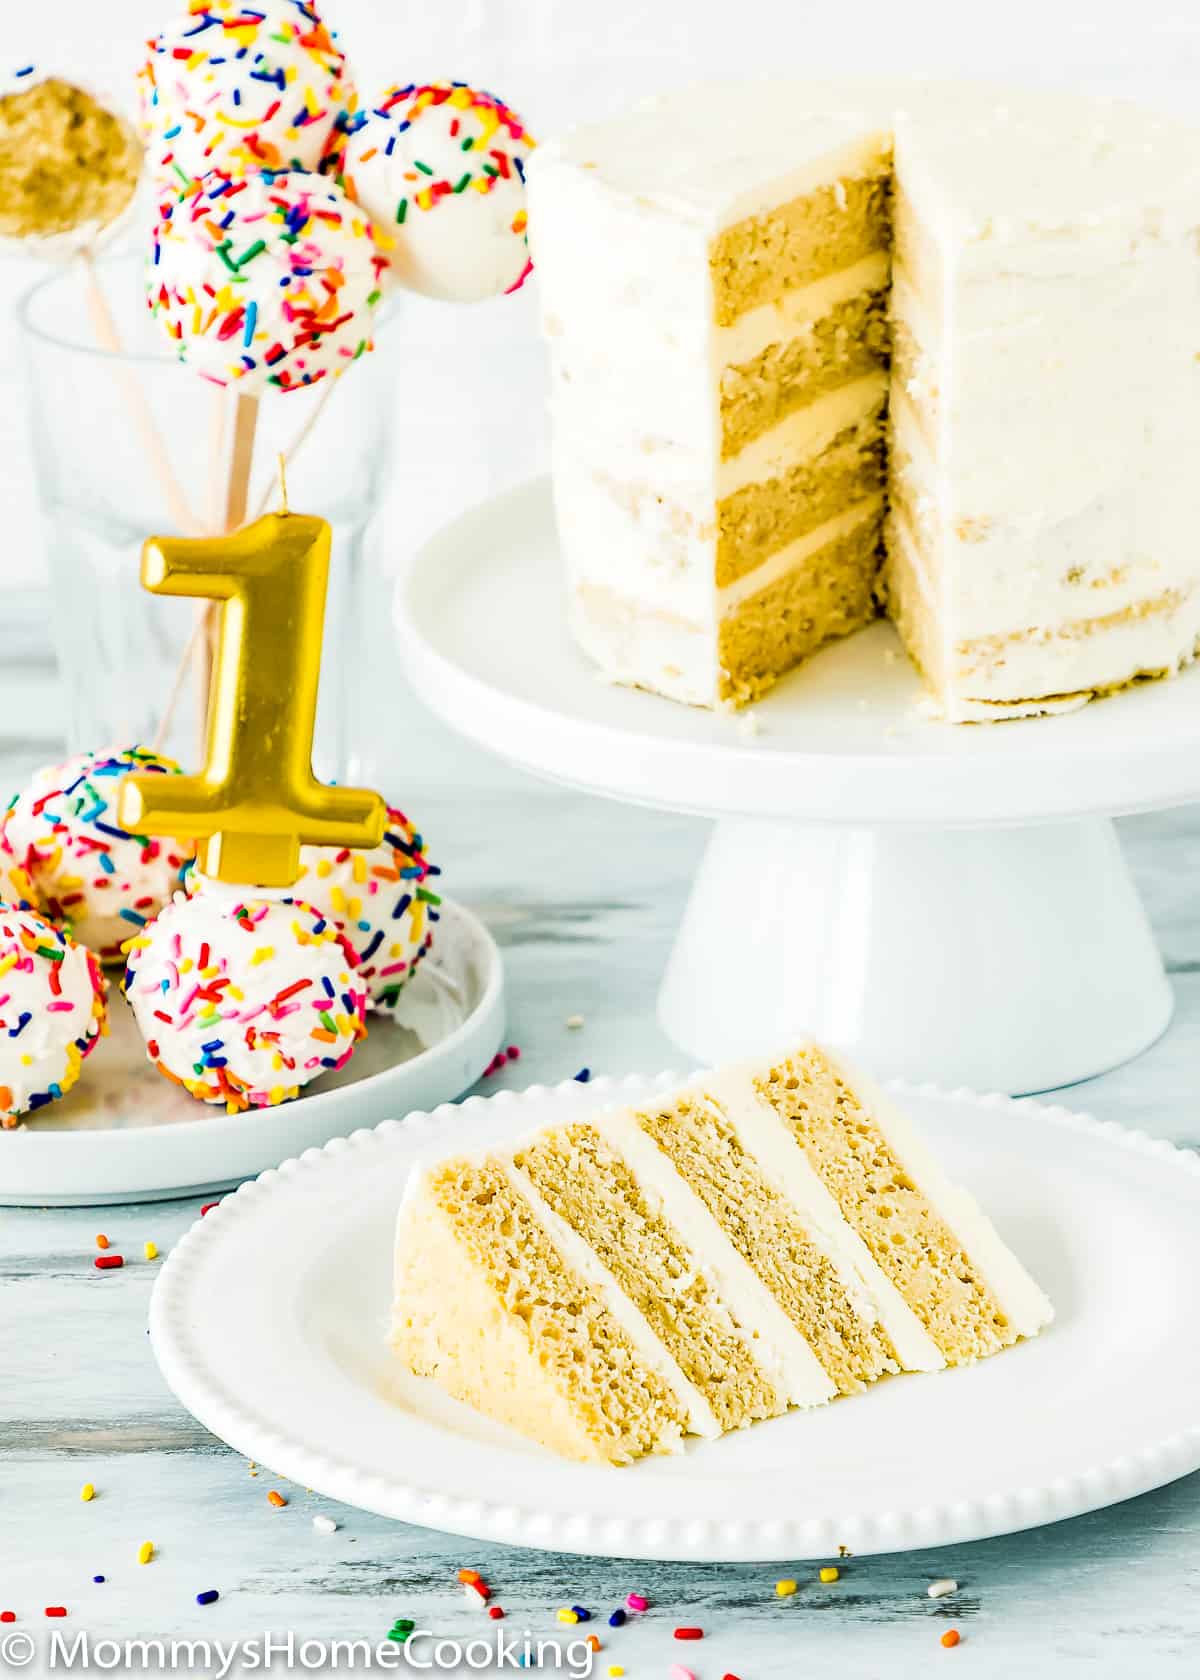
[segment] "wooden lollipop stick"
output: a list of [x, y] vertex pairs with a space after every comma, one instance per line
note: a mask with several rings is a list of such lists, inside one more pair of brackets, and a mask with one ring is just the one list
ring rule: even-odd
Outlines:
[[[203, 529], [193, 512], [173, 470], [167, 450], [139, 381], [127, 362], [119, 360], [114, 363], [114, 372], [133, 428], [138, 437], [150, 467], [164, 495], [170, 516], [186, 535], [200, 535]], [[92, 251], [86, 247], [80, 255], [86, 282], [87, 306], [95, 336], [100, 347], [117, 357], [123, 356], [123, 346], [116, 323], [101, 285]]]
[[225, 502], [224, 529], [226, 534], [233, 532], [246, 522], [260, 399], [238, 394], [235, 405], [233, 447]]

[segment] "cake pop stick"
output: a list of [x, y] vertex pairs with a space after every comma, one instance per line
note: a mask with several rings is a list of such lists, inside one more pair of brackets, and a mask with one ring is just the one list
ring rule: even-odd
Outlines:
[[[142, 167], [142, 152], [132, 126], [101, 96], [64, 77], [30, 65], [0, 80], [0, 243], [50, 262], [81, 262], [87, 308], [97, 344], [115, 358], [123, 356], [121, 337], [96, 270], [95, 252], [121, 228], [131, 212]], [[152, 474], [159, 484], [170, 516], [184, 533], [195, 534], [201, 529], [174, 472], [167, 449], [135, 372], [126, 362], [115, 360], [112, 367], [130, 422]]]
[[93, 250], [89, 247], [79, 253], [84, 272], [88, 310], [97, 343], [114, 358], [113, 370], [133, 428], [153, 474], [161, 488], [170, 515], [184, 535], [199, 535], [204, 528], [195, 515], [174, 471], [163, 437], [156, 424], [140, 382], [124, 356], [124, 347], [96, 269]]

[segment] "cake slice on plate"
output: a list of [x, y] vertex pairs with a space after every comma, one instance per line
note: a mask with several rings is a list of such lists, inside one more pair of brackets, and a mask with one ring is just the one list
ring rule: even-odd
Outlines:
[[498, 1149], [440, 1160], [412, 1174], [397, 1223], [394, 1348], [411, 1370], [566, 1458], [616, 1464], [677, 1448], [686, 1434], [712, 1437], [761, 1419], [857, 1392], [887, 1373], [934, 1371], [988, 1356], [1045, 1327], [1054, 1309], [969, 1195], [953, 1185], [897, 1108], [822, 1048], [810, 1043], [775, 1062], [716, 1071], [646, 1105], [594, 1114], [541, 1130]]

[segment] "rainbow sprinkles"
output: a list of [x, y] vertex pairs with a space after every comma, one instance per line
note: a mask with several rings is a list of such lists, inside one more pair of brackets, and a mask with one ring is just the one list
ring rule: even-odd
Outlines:
[[519, 288], [530, 271], [524, 183], [526, 161], [535, 144], [520, 118], [497, 97], [457, 81], [391, 87], [373, 108], [351, 119], [342, 180], [350, 193], [392, 237], [392, 276], [399, 284], [432, 296], [466, 302]]
[[15, 1128], [21, 1115], [35, 1112], [67, 1094], [79, 1078], [82, 1063], [107, 1031], [106, 984], [96, 956], [29, 908], [0, 906], [0, 1127]]
[[285, 391], [308, 386], [341, 372], [371, 347], [370, 318], [379, 301], [386, 262], [369, 217], [334, 183], [312, 175], [263, 172], [238, 180], [215, 172], [207, 176], [175, 204], [164, 207], [153, 246], [147, 301], [184, 361], [217, 385], [236, 385], [241, 394], [256, 395], [270, 385]]
[[203, 894], [189, 900], [180, 895], [143, 934], [129, 941], [125, 992], [146, 1042], [149, 1058], [163, 1074], [201, 1101], [224, 1104], [230, 1113], [283, 1103], [318, 1076], [343, 1067], [365, 1033], [366, 993], [346, 939], [319, 911], [297, 899], [239, 896], [242, 891], [208, 883]]

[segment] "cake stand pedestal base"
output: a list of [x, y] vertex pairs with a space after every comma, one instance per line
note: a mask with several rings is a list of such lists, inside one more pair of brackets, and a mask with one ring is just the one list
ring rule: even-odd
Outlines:
[[945, 1083], [1006, 1092], [1042, 1091], [1097, 1075], [1142, 1051], [1166, 1029], [1174, 1002], [1153, 937], [1111, 822], [1103, 819], [1005, 829], [882, 829], [728, 819], [717, 823], [692, 893], [660, 993], [659, 1015], [666, 1033], [701, 1064], [724, 1063], [812, 1033], [857, 1054], [881, 1077], [926, 1078], [932, 1065]]
[[1172, 680], [1135, 687], [1059, 716], [960, 728], [938, 722], [890, 626], [880, 622], [817, 653], [740, 719], [604, 683], [567, 636], [558, 546], [548, 486], [536, 482], [466, 513], [415, 556], [397, 582], [396, 620], [409, 674], [425, 700], [452, 727], [530, 772], [607, 797], [717, 821], [662, 987], [659, 1016], [666, 1031], [700, 1066], [765, 1053], [809, 1033], [843, 1045], [880, 1075], [1014, 1094], [1044, 1090], [1100, 1074], [1144, 1050], [1169, 1024], [1172, 995], [1110, 819], [1200, 801], [1200, 660]]

